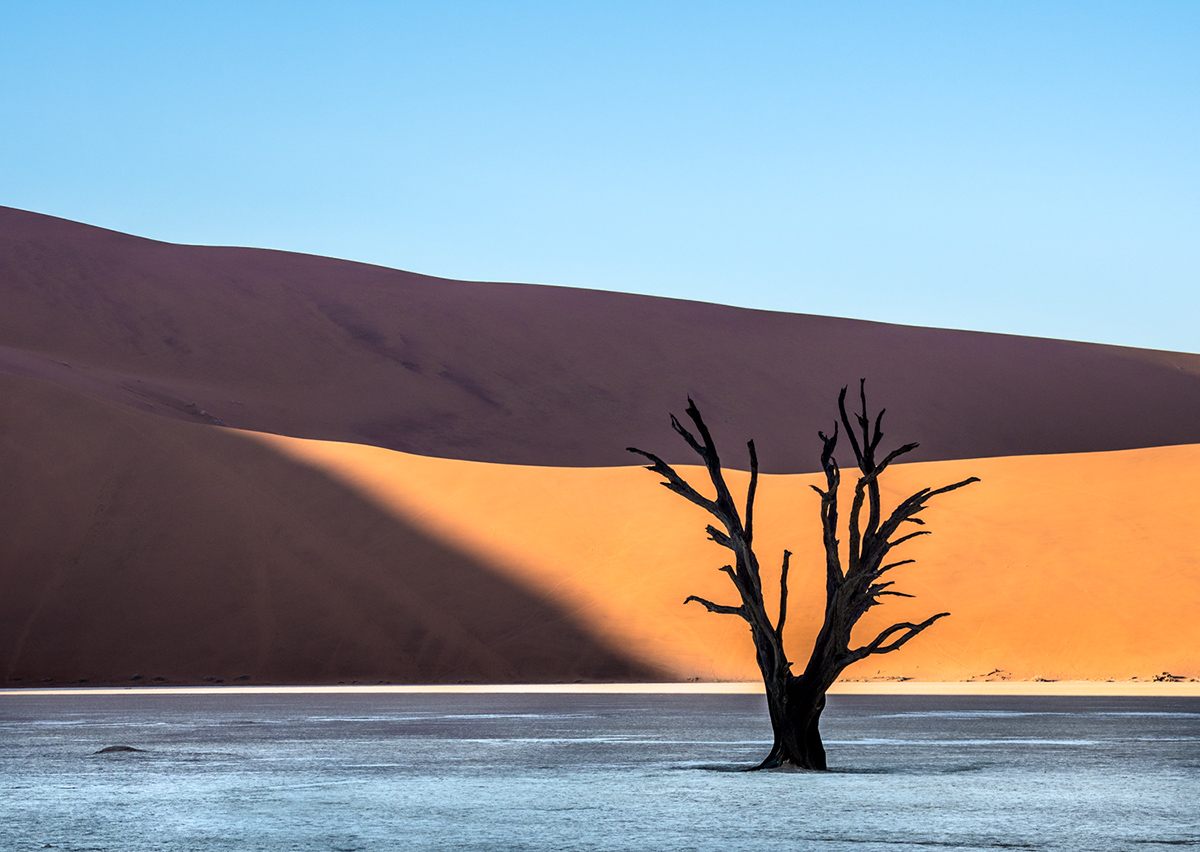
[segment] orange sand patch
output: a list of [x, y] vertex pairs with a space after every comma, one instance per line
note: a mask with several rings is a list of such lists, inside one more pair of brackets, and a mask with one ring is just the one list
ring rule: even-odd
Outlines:
[[[984, 481], [936, 500], [924, 516], [934, 534], [904, 545], [904, 554], [920, 561], [897, 571], [898, 588], [918, 597], [890, 601], [865, 618], [856, 638], [864, 642], [892, 621], [918, 620], [943, 610], [953, 613], [897, 653], [868, 659], [847, 671], [847, 677], [905, 677], [928, 681], [1053, 679], [1060, 680], [1147, 679], [1164, 671], [1187, 677], [1200, 677], [1200, 541], [1189, 533], [1200, 516], [1200, 445], [1114, 452], [921, 463], [895, 467], [885, 482], [885, 501], [973, 475]], [[363, 445], [252, 435], [278, 451], [338, 478], [398, 517], [483, 559], [509, 577], [564, 608], [617, 647], [682, 678], [741, 680], [756, 677], [747, 629], [737, 618], [708, 614], [697, 604], [681, 605], [688, 593], [735, 603], [729, 580], [718, 572], [727, 552], [704, 538], [705, 514], [657, 485], [657, 478], [640, 468], [556, 468], [489, 464], [415, 456]], [[756, 513], [757, 550], [772, 591], [783, 547], [794, 551], [787, 644], [793, 659], [804, 662], [823, 607], [823, 582], [814, 476], [762, 476]], [[746, 474], [730, 473], [731, 487], [744, 490]], [[683, 471], [697, 486], [703, 482], [701, 470]]]
[[[163, 695], [213, 695], [236, 696], [330, 694], [663, 694], [690, 695], [717, 694], [764, 694], [763, 683], [759, 680], [740, 682], [595, 683], [563, 684], [443, 684], [346, 686], [342, 685], [78, 688], [18, 689], [0, 689], [0, 699], [39, 696], [124, 695], [128, 696]], [[830, 690], [831, 694], [852, 695], [952, 695], [989, 696], [993, 695], [1060, 696], [1200, 697], [1200, 681], [1161, 683], [1153, 682], [1062, 681], [954, 682], [904, 681], [879, 683], [838, 682]]]

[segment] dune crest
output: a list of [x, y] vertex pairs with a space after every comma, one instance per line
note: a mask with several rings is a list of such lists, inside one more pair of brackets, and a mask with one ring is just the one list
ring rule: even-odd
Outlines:
[[742, 309], [710, 304], [562, 287], [446, 280], [340, 260], [267, 250], [166, 244], [14, 209], [0, 208], [0, 370], [38, 378], [159, 416], [294, 436], [370, 444], [423, 455], [505, 463], [579, 467], [628, 465], [625, 446], [659, 447], [669, 462], [689, 463], [689, 450], [662, 438], [664, 418], [690, 395], [698, 401], [721, 447], [732, 447], [753, 434], [768, 473], [815, 471], [815, 457], [801, 439], [829, 426], [838, 388], [868, 376], [874, 400], [889, 408], [890, 431], [923, 442], [913, 460], [1099, 451], [1200, 442], [1200, 356], [1195, 355]]

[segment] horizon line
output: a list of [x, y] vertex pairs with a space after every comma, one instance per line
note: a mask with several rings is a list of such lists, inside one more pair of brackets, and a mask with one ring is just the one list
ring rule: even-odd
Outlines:
[[[673, 694], [692, 695], [715, 694], [765, 694], [762, 682], [739, 682], [515, 684], [392, 684], [284, 685], [162, 686], [7, 688], [0, 689], [0, 696], [74, 697], [105, 695], [238, 695], [373, 694]], [[1072, 696], [1119, 697], [1153, 696], [1162, 697], [1200, 697], [1200, 681], [1161, 682], [1157, 681], [1065, 681], [925, 681], [847, 682], [834, 684], [827, 694], [857, 695]]]

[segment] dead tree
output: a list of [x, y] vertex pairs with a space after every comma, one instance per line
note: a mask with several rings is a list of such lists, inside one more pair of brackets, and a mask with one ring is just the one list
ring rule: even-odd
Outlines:
[[705, 528], [711, 540], [733, 552], [733, 563], [719, 569], [729, 576], [740, 598], [740, 605], [724, 605], [692, 595], [683, 602], [698, 602], [710, 612], [739, 616], [749, 624], [765, 689], [775, 741], [769, 754], [757, 768], [793, 767], [826, 770], [826, 757], [818, 727], [827, 692], [846, 667], [869, 656], [894, 652], [948, 613], [938, 613], [919, 623], [895, 623], [864, 644], [852, 647], [852, 630], [864, 614], [887, 596], [913, 597], [890, 588], [895, 584], [882, 576], [915, 560], [886, 561], [897, 546], [929, 531], [902, 532], [904, 524], [924, 525], [919, 515], [931, 498], [979, 481], [975, 476], [937, 489], [924, 488], [902, 501], [885, 517], [881, 503], [879, 477], [893, 461], [917, 448], [916, 442], [902, 446], [877, 460], [882, 436], [883, 409], [871, 422], [867, 411], [864, 380], [860, 385], [861, 410], [851, 420], [846, 407], [846, 387], [838, 397], [840, 424], [848, 439], [860, 472], [849, 511], [845, 567], [838, 539], [840, 470], [834, 455], [839, 435], [839, 421], [829, 436], [819, 431], [825, 488], [813, 487], [821, 497], [820, 513], [825, 554], [826, 600], [824, 620], [803, 673], [796, 675], [784, 649], [784, 628], [787, 616], [790, 551], [783, 551], [777, 616], [772, 623], [764, 597], [758, 560], [753, 549], [753, 511], [759, 466], [753, 441], [748, 442], [750, 473], [744, 520], [726, 483], [712, 437], [692, 399], [685, 411], [695, 426], [695, 435], [672, 414], [672, 427], [702, 459], [716, 493], [711, 500], [690, 485], [660, 457], [640, 449], [627, 448], [653, 462], [647, 469], [664, 477], [664, 486], [710, 513], [720, 524]]

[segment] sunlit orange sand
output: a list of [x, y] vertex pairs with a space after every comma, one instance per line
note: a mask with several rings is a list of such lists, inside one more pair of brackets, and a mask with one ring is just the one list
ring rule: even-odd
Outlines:
[[[982, 482], [933, 502], [925, 517], [934, 534], [903, 545], [918, 564], [901, 569], [899, 588], [918, 597], [888, 601], [860, 625], [860, 638], [890, 623], [948, 611], [952, 614], [895, 654], [873, 657], [847, 672], [847, 677], [904, 677], [930, 681], [975, 679], [1146, 679], [1164, 671], [1188, 677], [1200, 676], [1200, 542], [1188, 532], [1200, 515], [1200, 445], [1101, 453], [997, 458], [914, 464], [893, 468], [885, 483], [885, 500], [975, 474]], [[367, 446], [260, 435], [255, 439], [345, 481], [398, 517], [470, 552], [566, 610], [619, 648], [680, 678], [743, 679], [756, 677], [748, 635], [739, 620], [681, 604], [689, 593], [732, 602], [728, 579], [718, 572], [725, 551], [703, 538], [704, 514], [657, 485], [655, 476], [640, 468], [552, 468], [501, 465], [420, 457]], [[756, 522], [758, 553], [773, 583], [783, 547], [794, 551], [788, 638], [792, 658], [804, 660], [823, 605], [816, 501], [811, 476], [762, 476]], [[702, 472], [693, 467], [685, 475], [701, 484]], [[730, 479], [743, 489], [747, 475], [734, 473]]]

